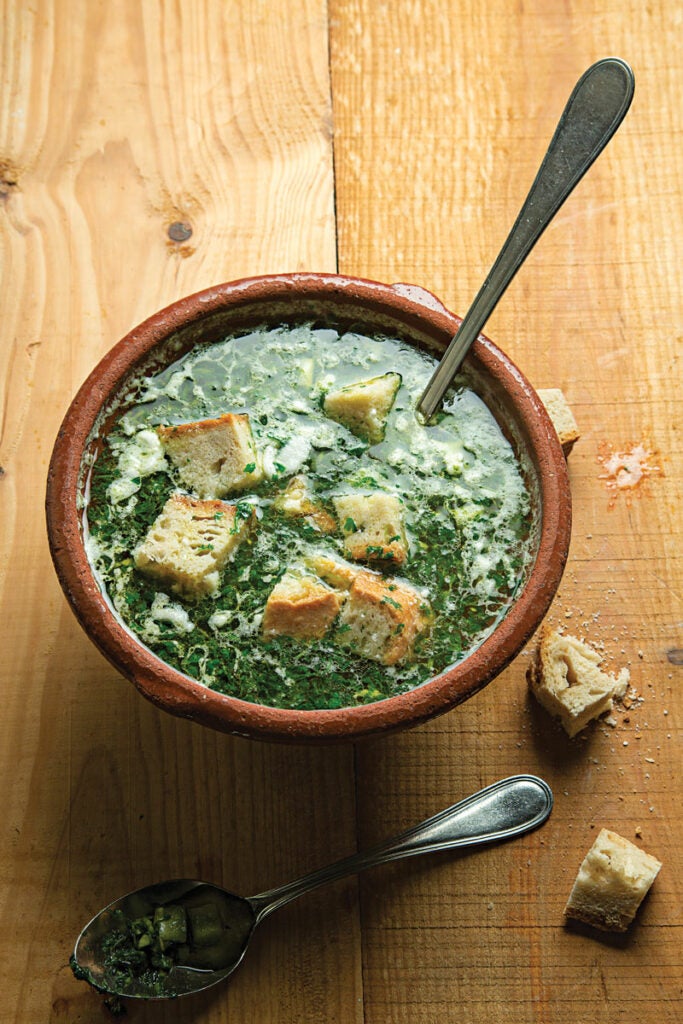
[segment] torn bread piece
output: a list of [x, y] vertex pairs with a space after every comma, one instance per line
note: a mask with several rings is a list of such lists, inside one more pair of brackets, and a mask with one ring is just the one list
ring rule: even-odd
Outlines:
[[537, 393], [546, 409], [558, 435], [564, 455], [568, 456], [574, 445], [580, 436], [577, 424], [572, 411], [562, 391], [556, 388], [539, 389]]
[[384, 565], [402, 565], [407, 558], [408, 548], [403, 520], [403, 504], [396, 495], [380, 492], [366, 494], [355, 492], [334, 497], [333, 502], [344, 538], [344, 554], [356, 561], [378, 562]]
[[656, 877], [662, 865], [659, 861], [616, 833], [606, 829], [602, 829], [580, 867], [565, 909], [565, 915], [605, 931], [624, 932], [633, 920], [640, 905]]
[[270, 593], [266, 604], [261, 628], [265, 636], [285, 635], [298, 638], [321, 638], [328, 630], [337, 616], [346, 597], [345, 593], [332, 589], [316, 577], [287, 571]]
[[401, 375], [395, 372], [389, 372], [382, 375], [328, 392], [323, 401], [323, 410], [328, 417], [345, 426], [357, 436], [371, 444], [376, 444], [383, 440], [386, 427], [386, 422], [402, 380]]
[[169, 586], [172, 591], [187, 599], [194, 599], [217, 592], [221, 570], [248, 532], [255, 517], [252, 511], [247, 518], [239, 513], [237, 507], [218, 500], [202, 500], [178, 493], [171, 495], [142, 542], [133, 553], [135, 565], [143, 573]]
[[302, 475], [297, 475], [290, 480], [286, 488], [274, 499], [273, 506], [288, 518], [304, 518], [322, 533], [331, 533], [336, 532], [337, 524], [333, 516], [323, 508], [321, 504], [315, 501], [312, 496], [307, 478]]
[[559, 719], [568, 735], [573, 737], [592, 721], [612, 708], [614, 699], [624, 696], [630, 677], [629, 669], [623, 668], [615, 678], [601, 670], [602, 657], [586, 643], [577, 638], [544, 628], [534, 662], [528, 669], [527, 677], [532, 692], [541, 705], [551, 714]]
[[156, 428], [164, 449], [174, 465], [183, 484], [202, 498], [219, 498], [255, 487], [264, 477], [261, 459], [252, 434], [249, 415], [228, 413], [217, 418]]

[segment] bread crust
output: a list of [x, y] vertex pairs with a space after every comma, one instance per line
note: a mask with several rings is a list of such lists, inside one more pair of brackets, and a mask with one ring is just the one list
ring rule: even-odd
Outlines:
[[264, 637], [282, 635], [305, 639], [321, 638], [329, 629], [338, 614], [346, 595], [329, 587], [316, 577], [287, 572], [271, 591], [267, 601], [261, 626]]

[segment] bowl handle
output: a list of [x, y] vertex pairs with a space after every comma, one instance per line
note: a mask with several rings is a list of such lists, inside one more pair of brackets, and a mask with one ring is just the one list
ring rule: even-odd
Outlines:
[[400, 282], [398, 283], [393, 283], [390, 287], [399, 295], [424, 306], [429, 309], [442, 313], [453, 315], [445, 306], [438, 297], [428, 290], [421, 286], [407, 283]]

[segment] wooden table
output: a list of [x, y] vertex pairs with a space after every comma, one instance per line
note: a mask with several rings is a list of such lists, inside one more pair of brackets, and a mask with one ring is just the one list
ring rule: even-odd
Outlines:
[[[141, 1022], [388, 1024], [674, 1023], [683, 1013], [681, 729], [683, 710], [680, 357], [683, 322], [682, 124], [683, 58], [680, 5], [665, 2], [510, 0], [238, 0], [5, 0], [0, 5], [0, 201], [2, 294], [1, 533], [0, 875], [0, 1018], [4, 1023], [89, 1022], [111, 1019], [99, 996], [73, 978], [67, 964], [74, 938], [92, 911], [139, 883], [177, 874], [212, 878], [244, 893], [259, 891], [399, 830], [498, 778], [519, 771], [539, 773], [553, 785], [557, 805], [546, 827], [518, 841], [482, 852], [401, 862], [317, 892], [268, 920], [231, 983], [176, 1004], [129, 1004], [129, 1019]], [[616, 52], [635, 67], [637, 95], [624, 126], [557, 218], [492, 318], [487, 330], [537, 387], [562, 387], [583, 433], [570, 458], [575, 526], [568, 570], [548, 619], [598, 646], [610, 671], [628, 665], [637, 699], [572, 742], [528, 697], [525, 676], [533, 644], [488, 688], [461, 708], [412, 732], [351, 747], [282, 747], [227, 737], [162, 714], [136, 694], [91, 646], [66, 605], [49, 561], [42, 506], [51, 445], [68, 403], [89, 370], [132, 325], [184, 294], [239, 276], [303, 269], [422, 284], [462, 314], [515, 217], [570, 90], [590, 62]], [[563, 907], [580, 862], [601, 826], [613, 828], [662, 860], [664, 866], [632, 929], [620, 939], [564, 926]], [[611, 456], [629, 456], [644, 476], [636, 487], [618, 487]]]

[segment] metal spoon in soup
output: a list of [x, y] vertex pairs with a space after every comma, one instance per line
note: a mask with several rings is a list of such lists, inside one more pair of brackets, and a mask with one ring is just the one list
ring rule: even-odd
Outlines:
[[634, 75], [628, 64], [617, 58], [605, 58], [590, 66], [576, 84], [564, 110], [540, 168], [517, 218], [493, 266], [418, 402], [418, 411], [427, 421], [435, 413], [471, 345], [480, 333], [509, 284], [544, 230], [618, 128], [630, 106], [634, 91]]

